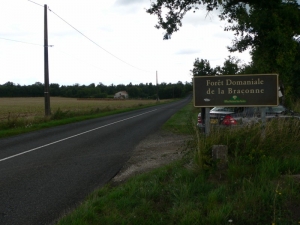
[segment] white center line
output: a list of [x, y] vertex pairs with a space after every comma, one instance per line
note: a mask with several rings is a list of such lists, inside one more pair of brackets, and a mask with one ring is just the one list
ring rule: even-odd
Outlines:
[[108, 124], [83, 132], [66, 138], [53, 142], [49, 143], [45, 145], [34, 148], [17, 154], [1, 159], [0, 158], [0, 162], [16, 157], [33, 151], [49, 146], [66, 140], [82, 135], [99, 129], [112, 125], [118, 123], [128, 120], [132, 119], [133, 118], [138, 117], [145, 114], [150, 113], [157, 110], [158, 109], [154, 109], [154, 110], [149, 111], [141, 114], [124, 119]]

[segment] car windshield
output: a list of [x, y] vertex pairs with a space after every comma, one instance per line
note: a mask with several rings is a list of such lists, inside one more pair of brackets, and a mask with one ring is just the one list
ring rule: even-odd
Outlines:
[[234, 107], [213, 107], [215, 108], [211, 109], [211, 112], [234, 112]]
[[285, 111], [285, 108], [283, 106], [279, 105], [280, 106], [268, 107], [267, 108], [267, 112], [281, 112]]

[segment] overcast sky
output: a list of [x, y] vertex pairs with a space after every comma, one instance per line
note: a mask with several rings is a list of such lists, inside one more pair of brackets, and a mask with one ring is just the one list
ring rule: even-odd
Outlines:
[[[25, 0], [0, 1], [0, 85], [9, 81], [22, 85], [28, 85], [37, 82], [44, 83], [44, 3], [48, 6], [51, 11], [48, 10], [48, 44], [54, 46], [49, 48], [49, 77], [50, 83], [57, 83], [61, 85], [72, 85], [76, 83], [82, 85], [97, 84], [101, 82], [106, 85], [115, 84], [123, 84], [156, 83], [156, 70], [158, 74], [158, 82], [173, 83], [191, 81], [192, 77], [190, 71], [196, 58], [208, 59], [213, 67], [223, 64], [224, 60], [230, 54], [226, 48], [233, 41], [233, 33], [223, 31], [225, 23], [220, 21], [216, 13], [211, 13], [206, 17], [205, 7], [195, 13], [188, 13], [183, 21], [183, 25], [179, 31], [173, 34], [171, 40], [163, 40], [164, 31], [153, 28], [157, 22], [157, 17], [146, 13], [145, 9], [150, 7], [150, 0], [91, 0], [87, 1], [69, 0], [32, 0], [38, 4]], [[232, 54], [247, 64], [250, 60], [250, 55], [246, 52]], [[33, 43], [26, 44], [21, 42]]]

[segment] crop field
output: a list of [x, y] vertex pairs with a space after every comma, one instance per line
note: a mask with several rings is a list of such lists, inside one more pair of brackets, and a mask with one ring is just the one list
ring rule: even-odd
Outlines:
[[[57, 110], [74, 112], [79, 114], [81, 113], [93, 111], [109, 111], [118, 109], [135, 108], [142, 107], [140, 106], [155, 104], [157, 100], [113, 100], [115, 99], [107, 100], [98, 100], [94, 99], [90, 100], [86, 99], [80, 100], [73, 98], [51, 97], [50, 100], [50, 107], [52, 113], [57, 111]], [[10, 117], [17, 118], [31, 119], [37, 117], [43, 117], [45, 113], [44, 97], [36, 97], [34, 98], [0, 98], [0, 120], [6, 120]], [[160, 100], [161, 103], [168, 100]]]

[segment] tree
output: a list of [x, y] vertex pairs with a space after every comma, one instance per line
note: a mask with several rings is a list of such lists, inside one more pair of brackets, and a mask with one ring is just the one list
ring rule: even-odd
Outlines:
[[[283, 5], [287, 5], [293, 7], [296, 11], [292, 11], [297, 14], [297, 9], [297, 7], [299, 11], [299, 5], [296, 0], [157, 0], [156, 2], [152, 2], [150, 8], [145, 11], [152, 15], [156, 15], [158, 18], [158, 22], [155, 26], [157, 29], [161, 28], [165, 30], [164, 39], [169, 39], [174, 32], [178, 31], [182, 24], [182, 20], [185, 15], [189, 10], [194, 12], [200, 8], [198, 7], [202, 4], [205, 5], [208, 12], [218, 8], [220, 12], [220, 18], [227, 21], [232, 24], [240, 21], [250, 12], [256, 9], [261, 10], [265, 10], [270, 13], [275, 9]], [[233, 26], [227, 29], [236, 28], [243, 33], [242, 35], [250, 31], [248, 27], [238, 26]], [[298, 23], [295, 21], [295, 25]]]
[[194, 12], [199, 9], [199, 5], [205, 5], [208, 12], [220, 8], [221, 14], [225, 16], [232, 11], [229, 10], [232, 9], [239, 8], [241, 4], [254, 5], [259, 5], [262, 7], [267, 7], [273, 4], [269, 2], [276, 2], [277, 4], [281, 2], [281, 0], [157, 0], [156, 2], [152, 2], [150, 8], [146, 10], [149, 14], [158, 16], [158, 24], [154, 27], [163, 29], [167, 32], [164, 35], [164, 39], [169, 39], [174, 32], [178, 31], [182, 24], [182, 20], [185, 15], [189, 10]]
[[244, 4], [239, 7], [239, 9], [227, 9], [229, 17], [224, 17], [223, 19], [231, 17], [237, 23], [226, 28], [228, 30], [235, 31], [237, 37], [235, 39], [232, 46], [228, 48], [231, 52], [236, 51], [240, 51], [241, 52], [247, 48], [250, 48], [250, 53], [252, 57], [252, 67], [259, 73], [278, 73], [279, 75], [281, 88], [284, 89], [285, 95], [282, 103], [285, 104], [286, 98], [290, 98], [295, 95], [297, 95], [293, 86], [298, 79], [299, 81], [299, 74], [294, 73], [296, 64], [298, 64], [297, 59], [299, 42], [296, 38], [300, 33], [300, 7], [296, 0], [286, 0], [284, 1], [271, 1], [267, 4], [254, 4], [250, 7]]
[[42, 97], [44, 94], [44, 85], [40, 82], [36, 82], [30, 86], [31, 96], [34, 97]]
[[238, 58], [234, 57], [228, 56], [228, 59], [225, 59], [223, 66], [221, 69], [217, 69], [215, 70], [220, 70], [220, 73], [223, 75], [232, 75], [239, 74], [241, 69], [239, 66], [240, 60]]
[[242, 68], [239, 64], [240, 64], [240, 60], [236, 57], [228, 56], [227, 60], [226, 58], [222, 67], [218, 66], [214, 67], [216, 68], [211, 68], [209, 61], [207, 59], [203, 59], [199, 60], [199, 58], [196, 58], [194, 63], [193, 66], [193, 70], [191, 70], [192, 75], [195, 76], [199, 76], [218, 75], [233, 75], [238, 74], [240, 73]]
[[232, 46], [228, 47], [229, 51], [233, 52], [237, 51], [242, 52], [249, 48], [253, 63], [253, 67], [259, 73], [279, 73], [281, 82], [290, 87], [295, 78], [294, 67], [297, 62], [298, 49], [300, 30], [300, 6], [297, 0], [156, 0], [146, 12], [158, 16], [158, 22], [155, 28], [161, 28], [165, 30], [164, 39], [169, 39], [174, 32], [178, 31], [184, 16], [188, 11], [193, 11], [197, 10], [200, 4], [206, 5], [208, 12], [216, 9], [220, 9], [220, 19], [227, 21], [229, 25], [225, 29], [225, 31], [235, 31], [235, 37]]
[[12, 82], [9, 81], [4, 84], [2, 85], [5, 86], [10, 87], [14, 87], [16, 85]]
[[51, 83], [49, 87], [50, 88], [50, 92], [51, 96], [60, 96], [60, 85], [56, 83]]
[[[166, 32], [164, 35], [164, 39], [170, 39], [172, 34], [177, 31], [182, 25], [182, 20], [184, 16], [188, 11], [193, 10], [193, 11], [198, 10], [199, 5], [203, 4], [207, 4], [207, 10], [210, 11], [217, 8], [221, 5], [222, 0], [158, 0], [154, 3], [153, 1], [151, 4], [151, 8], [147, 9], [147, 13], [157, 15], [158, 19], [158, 23], [155, 27], [159, 29], [160, 28], [164, 29]], [[167, 11], [164, 19], [163, 12]]]
[[195, 76], [201, 76], [214, 75], [214, 71], [211, 67], [209, 61], [207, 59], [203, 59], [199, 60], [199, 58], [196, 58], [194, 63], [193, 65], [193, 69], [191, 71], [192, 75]]
[[230, 30], [235, 32], [236, 36], [231, 47], [227, 48], [232, 52], [237, 51], [241, 52], [250, 47], [253, 62], [258, 69], [263, 73], [267, 72], [280, 73], [282, 82], [287, 82], [288, 78], [291, 74], [291, 70], [295, 63], [295, 59], [297, 52], [297, 42], [294, 38], [300, 34], [300, 10], [296, 0], [286, 0], [282, 1], [278, 0], [265, 2], [263, 0], [249, 6], [245, 4], [240, 4], [239, 7], [231, 7], [226, 8], [221, 16], [222, 19], [227, 19], [232, 25], [227, 27], [226, 30]]

